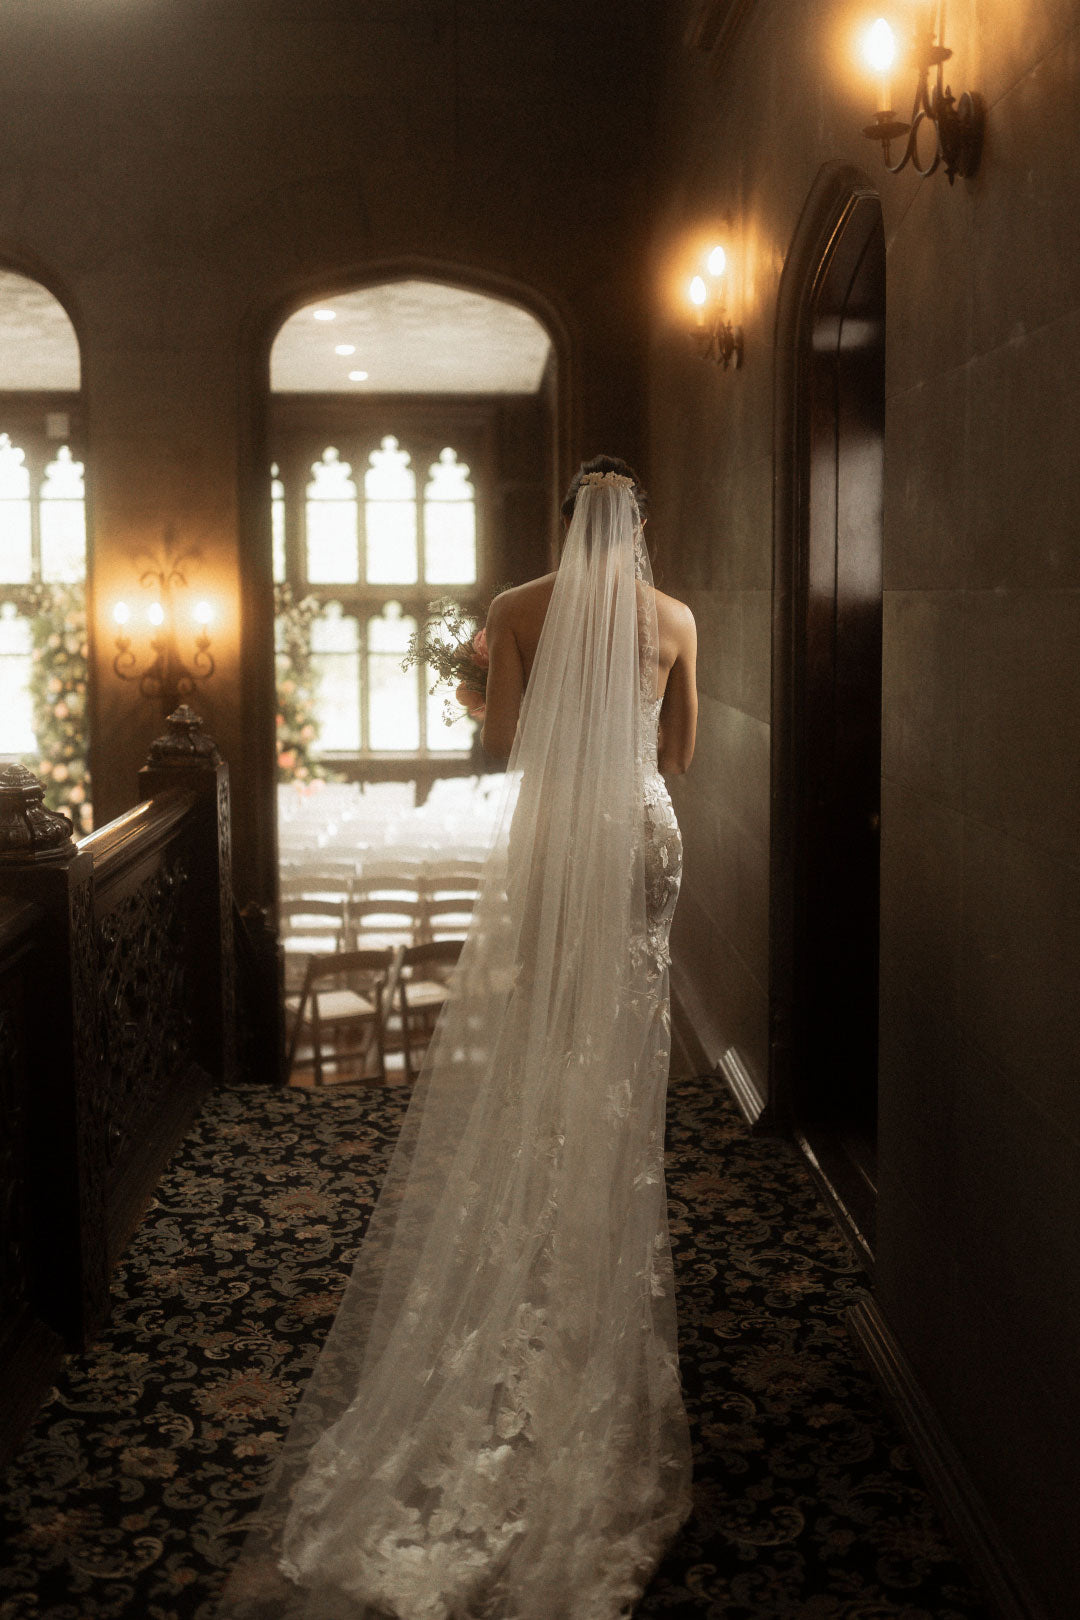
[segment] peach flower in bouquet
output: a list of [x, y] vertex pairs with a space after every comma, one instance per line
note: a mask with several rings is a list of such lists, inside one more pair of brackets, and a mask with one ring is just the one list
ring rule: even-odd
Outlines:
[[[435, 676], [432, 692], [442, 683], [453, 686], [455, 700], [472, 720], [481, 721], [484, 716], [489, 653], [485, 628], [476, 629], [477, 612], [449, 598], [444, 598], [431, 604], [432, 619], [412, 637], [402, 667], [407, 669], [418, 663], [424, 663]], [[450, 725], [457, 717], [448, 704], [446, 719]]]

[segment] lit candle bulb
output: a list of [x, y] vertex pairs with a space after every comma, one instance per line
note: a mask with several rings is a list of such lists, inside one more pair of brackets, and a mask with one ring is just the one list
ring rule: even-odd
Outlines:
[[120, 626], [124, 626], [130, 621], [131, 611], [127, 603], [123, 601], [118, 601], [113, 608], [113, 617], [116, 624]]
[[709, 274], [715, 278], [719, 278], [723, 275], [726, 265], [726, 253], [722, 246], [717, 245], [710, 251], [706, 264]]
[[700, 275], [695, 275], [689, 284], [689, 298], [695, 309], [696, 323], [699, 328], [704, 327], [705, 321], [704, 310], [707, 294], [705, 282]]
[[879, 79], [879, 111], [891, 111], [891, 88], [890, 77], [896, 54], [896, 42], [893, 29], [885, 19], [879, 17], [866, 32], [863, 43], [863, 52], [866, 62]]
[[147, 611], [147, 616], [151, 624], [155, 626], [160, 626], [164, 621], [165, 614], [163, 606], [160, 602], [154, 602], [149, 607]]
[[205, 600], [200, 600], [193, 609], [193, 616], [196, 622], [203, 626], [207, 626], [213, 621], [214, 611], [211, 603]]

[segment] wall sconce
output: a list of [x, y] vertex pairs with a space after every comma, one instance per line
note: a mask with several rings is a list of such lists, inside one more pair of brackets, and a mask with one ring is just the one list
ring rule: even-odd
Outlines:
[[[892, 108], [891, 77], [897, 54], [895, 33], [886, 19], [879, 17], [865, 32], [862, 42], [864, 60], [879, 81], [878, 107], [873, 122], [862, 129], [865, 136], [881, 143], [886, 168], [892, 173], [900, 172], [909, 162], [920, 177], [929, 177], [943, 162], [950, 185], [957, 175], [968, 179], [977, 172], [981, 155], [985, 115], [981, 97], [966, 92], [956, 101], [943, 78], [943, 66], [953, 53], [944, 43], [944, 0], [933, 0], [923, 9], [914, 40], [914, 54], [919, 76], [915, 91], [910, 124], [898, 120]], [[932, 158], [925, 167], [919, 162], [918, 135], [924, 122], [934, 126], [935, 146]], [[897, 162], [891, 162], [891, 144], [906, 136], [903, 152]], [[936, 68], [936, 79], [931, 89], [930, 75]]]
[[707, 255], [704, 266], [705, 274], [696, 274], [689, 283], [688, 296], [694, 312], [691, 334], [700, 356], [726, 368], [730, 365], [740, 369], [743, 359], [743, 337], [741, 327], [733, 325], [727, 317], [724, 301], [724, 273], [726, 266], [726, 254], [722, 246], [714, 246]]
[[140, 576], [139, 582], [142, 587], [154, 590], [155, 596], [146, 609], [146, 617], [152, 627], [150, 643], [154, 656], [142, 672], [137, 670], [137, 659], [124, 628], [132, 621], [133, 613], [128, 603], [120, 600], [113, 605], [113, 618], [118, 628], [113, 668], [119, 679], [137, 682], [142, 696], [160, 698], [167, 717], [194, 691], [197, 682], [206, 680], [214, 673], [215, 663], [210, 647], [209, 626], [214, 622], [215, 610], [210, 601], [201, 598], [189, 611], [195, 629], [194, 650], [190, 668], [184, 663], [179, 650], [179, 617], [174, 587], [187, 588], [188, 582], [184, 567], [196, 555], [189, 552], [173, 563], [147, 568]]

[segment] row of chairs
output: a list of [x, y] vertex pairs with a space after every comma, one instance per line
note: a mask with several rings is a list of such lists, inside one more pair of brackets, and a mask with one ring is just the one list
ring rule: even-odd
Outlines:
[[404, 863], [400, 858], [392, 862], [365, 861], [359, 873], [354, 864], [343, 863], [282, 869], [281, 879], [280, 926], [287, 967], [286, 989], [297, 989], [297, 973], [308, 955], [316, 952], [371, 949], [463, 938], [478, 897], [481, 869], [478, 862], [462, 860]]
[[299, 991], [286, 995], [286, 1016], [289, 1023], [287, 1069], [291, 1078], [303, 1040], [311, 1042], [314, 1085], [323, 1086], [325, 1066], [331, 1057], [339, 1074], [345, 1065], [355, 1069], [357, 1078], [386, 1081], [388, 1053], [401, 1050], [406, 1079], [412, 1081], [448, 993], [448, 981], [462, 950], [462, 939], [445, 939], [405, 945], [321, 952], [309, 955]]

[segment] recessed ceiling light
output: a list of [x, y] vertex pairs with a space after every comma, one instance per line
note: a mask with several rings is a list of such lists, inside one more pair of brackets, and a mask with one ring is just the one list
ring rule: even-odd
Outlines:
[[313, 311], [313, 318], [318, 321], [333, 321], [336, 317], [336, 312], [330, 309], [324, 308], [320, 308]]
[[355, 353], [356, 345], [344, 343], [335, 346], [335, 353], [340, 356], [346, 356]]
[[366, 371], [360, 370], [354, 370], [349, 373], [349, 380], [356, 382], [361, 382], [367, 380], [369, 375]]

